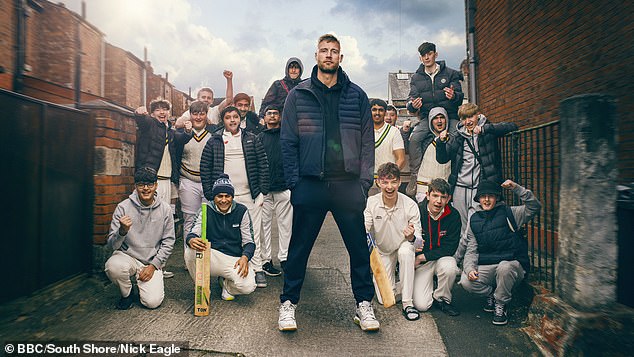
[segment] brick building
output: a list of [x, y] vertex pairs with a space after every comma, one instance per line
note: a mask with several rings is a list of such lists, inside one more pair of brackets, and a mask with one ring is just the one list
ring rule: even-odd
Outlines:
[[[145, 59], [141, 60], [130, 52], [107, 43], [102, 32], [86, 20], [84, 15], [76, 14], [62, 5], [42, 0], [23, 1], [21, 10], [14, 1], [0, 1], [0, 88], [17, 91], [36, 98], [60, 104], [70, 104], [74, 102], [77, 65], [77, 57], [81, 60], [80, 70], [81, 101], [102, 99], [130, 109], [146, 104], [153, 99], [160, 96], [173, 102], [173, 115], [178, 116], [188, 108], [189, 95], [176, 89], [164, 76], [154, 74], [150, 62]], [[22, 76], [17, 69], [20, 50], [24, 52]], [[18, 16], [19, 11], [23, 11], [23, 17]], [[21, 79], [16, 87], [16, 77]]]
[[477, 103], [492, 121], [512, 120], [524, 129], [559, 119], [559, 102], [571, 96], [590, 93], [602, 93], [612, 95], [617, 100], [619, 149], [619, 182], [625, 183], [634, 182], [634, 82], [628, 74], [630, 62], [634, 55], [634, 6], [629, 2], [621, 0], [609, 2], [577, 1], [522, 1], [500, 0], [485, 1], [467, 0], [467, 31], [474, 34], [475, 58], [475, 84], [477, 88]]

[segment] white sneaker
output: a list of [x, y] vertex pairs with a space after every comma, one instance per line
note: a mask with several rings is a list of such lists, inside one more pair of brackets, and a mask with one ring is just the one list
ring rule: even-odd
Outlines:
[[235, 299], [235, 296], [229, 293], [225, 287], [224, 280], [224, 278], [223, 277], [219, 277], [218, 280], [218, 282], [221, 288], [221, 296], [222, 300], [227, 301], [231, 301]]
[[297, 327], [295, 317], [295, 313], [296, 305], [292, 304], [289, 299], [280, 304], [279, 311], [278, 327], [280, 331], [296, 331]]
[[356, 314], [354, 318], [354, 322], [360, 326], [363, 331], [378, 331], [380, 327], [379, 321], [376, 318], [374, 314], [373, 308], [370, 302], [366, 301], [363, 301], [358, 304], [356, 311]]

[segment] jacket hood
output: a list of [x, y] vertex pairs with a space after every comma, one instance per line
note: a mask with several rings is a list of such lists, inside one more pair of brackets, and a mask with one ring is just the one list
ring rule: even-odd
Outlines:
[[428, 123], [430, 131], [431, 132], [437, 134], [433, 127], [432, 122], [432, 120], [436, 115], [441, 114], [445, 117], [446, 121], [446, 126], [450, 125], [449, 124], [449, 118], [446, 110], [442, 107], [435, 107], [430, 110], [428, 117]]
[[[425, 71], [425, 67], [422, 62], [416, 71], [416, 73], [427, 75]], [[445, 61], [443, 60], [439, 61], [436, 61], [436, 63], [440, 66], [439, 71], [443, 71], [446, 66]]]
[[[466, 127], [464, 125], [462, 120], [460, 121], [459, 121], [457, 125], [456, 125], [458, 133], [464, 137], [471, 137], [471, 135], [467, 133]], [[482, 126], [487, 123], [487, 118], [483, 114], [479, 114], [478, 125], [478, 126]]]
[[[302, 75], [304, 71], [304, 67], [302, 62], [299, 58], [295, 57], [290, 57], [286, 63], [285, 70], [285, 75], [284, 79], [288, 81], [299, 83], [301, 80]], [[300, 73], [297, 79], [294, 80], [290, 78], [289, 73], [289, 67], [292, 62], [296, 62], [300, 67]]]

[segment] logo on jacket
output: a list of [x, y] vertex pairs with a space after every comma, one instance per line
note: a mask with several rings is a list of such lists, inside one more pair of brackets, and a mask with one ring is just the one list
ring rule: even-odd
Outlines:
[[232, 224], [232, 227], [235, 228], [239, 228], [240, 226], [240, 224], [238, 223], [234, 224]]
[[447, 79], [446, 78], [442, 78], [441, 80], [441, 84], [442, 82], [443, 84], [447, 82]]
[[382, 219], [382, 216], [378, 215], [374, 218], [378, 220]]
[[447, 235], [447, 231], [445, 230], [443, 230], [439, 232], [439, 237], [441, 237], [441, 238]]

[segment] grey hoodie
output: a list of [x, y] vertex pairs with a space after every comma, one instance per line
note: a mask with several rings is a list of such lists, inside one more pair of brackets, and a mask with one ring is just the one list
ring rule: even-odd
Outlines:
[[[175, 241], [174, 223], [170, 206], [156, 197], [153, 203], [149, 206], [144, 206], [140, 201], [136, 189], [127, 199], [118, 204], [113, 215], [107, 243], [113, 250], [119, 250], [145, 264], [151, 264], [158, 269], [163, 268], [172, 251]], [[129, 216], [132, 220], [132, 225], [126, 235], [122, 236], [119, 233], [120, 223], [118, 219], [125, 215]]]
[[[481, 167], [471, 150], [467, 142], [468, 139], [478, 153], [480, 150], [478, 144], [477, 135], [472, 135], [468, 133], [466, 128], [462, 122], [457, 123], [457, 133], [465, 138], [464, 145], [462, 165], [457, 177], [457, 184], [462, 186], [473, 187], [477, 187], [480, 180]], [[487, 118], [483, 114], [479, 114], [478, 126], [482, 126], [487, 122]]]
[[430, 110], [428, 117], [428, 123], [431, 134], [432, 133], [437, 137], [440, 133], [435, 131], [434, 127], [432, 125], [432, 119], [439, 114], [445, 115], [444, 116], [446, 120], [446, 124], [447, 130], [449, 125], [449, 120], [447, 112], [443, 107], [435, 107]]

